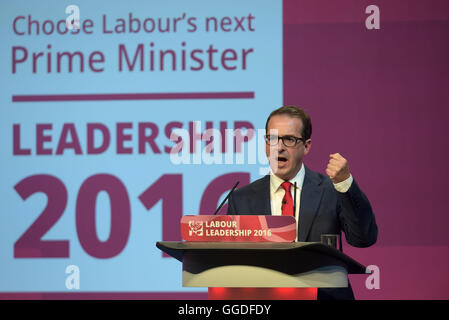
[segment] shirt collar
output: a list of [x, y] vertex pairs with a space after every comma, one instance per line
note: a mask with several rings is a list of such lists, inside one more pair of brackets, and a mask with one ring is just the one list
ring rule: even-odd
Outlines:
[[[296, 181], [296, 184], [298, 189], [302, 189], [303, 184], [305, 175], [305, 168], [304, 164], [302, 164], [300, 169], [295, 177], [289, 180], [292, 184], [293, 186]], [[272, 171], [271, 169], [270, 172], [270, 186], [272, 191], [275, 192], [279, 189], [284, 180], [275, 175]]]

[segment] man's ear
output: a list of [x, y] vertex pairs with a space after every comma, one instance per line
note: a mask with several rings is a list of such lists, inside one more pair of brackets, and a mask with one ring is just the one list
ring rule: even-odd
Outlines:
[[304, 145], [305, 149], [304, 155], [305, 153], [305, 155], [309, 153], [312, 145], [312, 141], [313, 140], [310, 139], [306, 140], [306, 141]]

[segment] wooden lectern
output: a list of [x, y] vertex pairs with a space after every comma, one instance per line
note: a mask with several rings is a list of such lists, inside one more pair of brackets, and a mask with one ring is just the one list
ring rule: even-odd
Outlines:
[[314, 242], [293, 242], [287, 243], [255, 242], [157, 242], [156, 246], [164, 252], [182, 262], [182, 282], [184, 287], [209, 287], [209, 299], [300, 299], [315, 300], [317, 296], [317, 288], [336, 288], [348, 286], [348, 274], [362, 274], [366, 273], [366, 268], [362, 265], [343, 253], [329, 246]]

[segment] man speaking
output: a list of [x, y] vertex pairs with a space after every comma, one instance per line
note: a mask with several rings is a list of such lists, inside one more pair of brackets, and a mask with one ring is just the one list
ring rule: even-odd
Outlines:
[[[295, 106], [284, 106], [270, 113], [266, 123], [266, 152], [271, 168], [270, 174], [248, 185], [237, 190], [230, 196], [228, 206], [228, 214], [283, 215], [294, 215], [297, 222], [297, 240], [303, 242], [320, 242], [321, 234], [340, 234], [343, 230], [346, 239], [349, 244], [356, 247], [367, 247], [376, 243], [378, 230], [371, 206], [367, 198], [359, 187], [349, 171], [348, 162], [343, 156], [337, 153], [331, 155], [324, 175], [310, 170], [303, 163], [303, 157], [309, 153], [312, 145], [311, 135], [312, 131], [311, 119], [305, 111]], [[318, 299], [355, 299], [350, 285], [348, 288], [318, 289]], [[293, 204], [295, 197], [297, 204]], [[293, 189], [296, 182], [296, 190]]]

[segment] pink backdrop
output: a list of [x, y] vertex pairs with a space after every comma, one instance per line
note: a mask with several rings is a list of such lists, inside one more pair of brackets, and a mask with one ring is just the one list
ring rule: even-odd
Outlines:
[[[359, 0], [319, 1], [284, 0], [284, 104], [300, 105], [310, 113], [313, 121], [312, 150], [304, 162], [312, 169], [324, 173], [330, 153], [338, 152], [348, 159], [352, 174], [369, 198], [375, 212], [379, 230], [378, 243], [369, 249], [357, 249], [344, 246], [345, 252], [366, 265], [377, 265], [380, 270], [380, 290], [366, 290], [364, 276], [351, 277], [357, 299], [449, 299], [449, 267], [449, 213], [446, 202], [447, 183], [449, 175], [446, 162], [449, 148], [446, 123], [449, 118], [449, 1], [363, 1]], [[373, 3], [380, 8], [380, 30], [367, 30], [365, 26], [365, 8]]]

